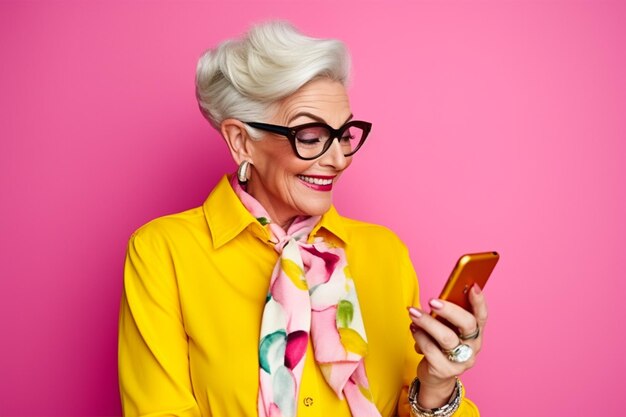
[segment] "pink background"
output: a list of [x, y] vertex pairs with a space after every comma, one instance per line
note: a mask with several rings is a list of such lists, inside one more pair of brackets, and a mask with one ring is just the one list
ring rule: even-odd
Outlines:
[[253, 22], [271, 18], [287, 18], [310, 35], [342, 38], [349, 46], [354, 57], [353, 113], [374, 123], [373, 134], [344, 177], [334, 198], [343, 214], [390, 226], [408, 243], [422, 286], [423, 300], [437, 294], [458, 255], [467, 251], [498, 250], [503, 256], [487, 289], [491, 313], [486, 344], [476, 368], [464, 376], [469, 395], [478, 403], [484, 416], [623, 415], [624, 335], [626, 321], [624, 265], [626, 240], [626, 7], [623, 2], [393, 2], [349, 1], [137, 2], [0, 2], [0, 357], [0, 416], [119, 416], [116, 368], [116, 331], [125, 244], [132, 231], [153, 217], [200, 205], [222, 173], [235, 170], [224, 145], [197, 110], [193, 87], [196, 60], [203, 50], [224, 39], [240, 34]]

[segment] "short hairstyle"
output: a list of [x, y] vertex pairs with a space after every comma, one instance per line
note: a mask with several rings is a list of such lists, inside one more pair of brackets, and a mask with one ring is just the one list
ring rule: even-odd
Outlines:
[[[207, 51], [199, 59], [196, 72], [196, 95], [200, 109], [205, 118], [219, 131], [222, 121], [228, 118], [233, 118], [243, 121], [264, 121], [273, 116], [277, 102], [289, 96], [314, 79], [324, 76], [347, 86], [350, 69], [350, 57], [343, 42], [332, 39], [318, 39], [305, 36], [287, 22], [273, 21], [253, 26], [242, 39], [225, 41], [215, 48]], [[255, 137], [255, 130], [246, 126], [251, 135]]]

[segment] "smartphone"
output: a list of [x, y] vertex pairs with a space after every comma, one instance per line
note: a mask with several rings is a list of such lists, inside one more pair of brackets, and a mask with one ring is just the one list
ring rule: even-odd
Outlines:
[[[468, 254], [466, 254], [460, 257], [450, 275], [438, 299], [446, 300], [454, 303], [469, 311], [472, 311], [468, 293], [474, 284], [478, 284], [482, 290], [496, 265], [499, 259], [499, 255], [496, 251]], [[432, 316], [437, 318], [442, 321], [446, 322], [443, 318], [439, 317], [433, 311]]]

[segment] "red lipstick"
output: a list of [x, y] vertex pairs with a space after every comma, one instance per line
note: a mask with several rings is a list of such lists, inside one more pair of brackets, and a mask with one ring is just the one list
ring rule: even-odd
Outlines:
[[310, 188], [317, 191], [323, 191], [327, 192], [332, 190], [333, 181], [336, 176], [320, 175], [297, 175], [297, 176], [301, 183]]

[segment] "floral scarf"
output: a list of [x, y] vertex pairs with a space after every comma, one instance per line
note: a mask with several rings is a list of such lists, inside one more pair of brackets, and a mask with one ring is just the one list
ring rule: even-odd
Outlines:
[[286, 231], [276, 224], [272, 223], [266, 211], [256, 199], [244, 191], [233, 176], [231, 183], [242, 203], [257, 220], [268, 229], [275, 249], [280, 255], [272, 274], [261, 323], [259, 349], [260, 379], [258, 401], [259, 417], [285, 417], [296, 416], [299, 389], [310, 332], [315, 358], [327, 382], [339, 398], [345, 397], [353, 416], [381, 416], [372, 401], [364, 365], [364, 358], [367, 354], [368, 346], [355, 287], [348, 268], [344, 249], [328, 246], [320, 237], [311, 244], [307, 243], [307, 238], [319, 220], [319, 216], [295, 218]]

